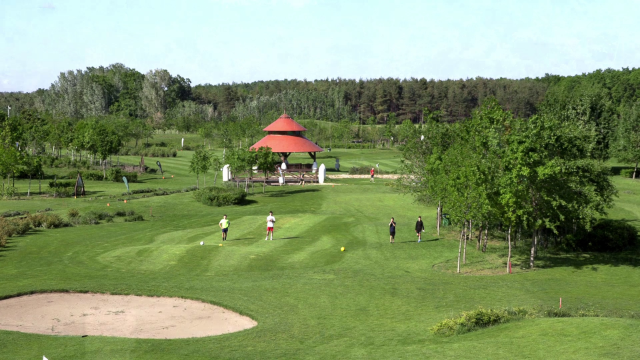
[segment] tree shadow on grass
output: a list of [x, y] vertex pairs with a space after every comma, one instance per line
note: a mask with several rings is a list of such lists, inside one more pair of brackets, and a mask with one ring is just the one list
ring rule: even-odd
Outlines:
[[[562, 252], [549, 249], [540, 249], [535, 258], [534, 267], [540, 269], [548, 269], [560, 267], [571, 267], [578, 270], [589, 269], [597, 272], [599, 266], [611, 266], [616, 267], [623, 266], [640, 267], [640, 250], [621, 252], [600, 253], [596, 252]], [[512, 263], [514, 267], [529, 268], [530, 248], [530, 244], [525, 242], [525, 246], [519, 246], [512, 249]]]
[[298, 194], [305, 193], [316, 192], [321, 191], [318, 189], [298, 189], [294, 190], [287, 190], [275, 192], [270, 192], [272, 193], [265, 194], [265, 196], [270, 197], [281, 197]]
[[224, 241], [238, 241], [254, 239], [254, 238], [249, 237], [245, 237], [243, 238], [236, 238], [238, 239], [232, 238], [233, 239], [226, 238], [228, 239]]
[[[432, 238], [434, 239], [422, 239], [420, 242], [420, 243], [431, 242], [439, 241], [441, 239], [437, 238]], [[417, 239], [415, 240], [410, 240], [398, 242], [399, 243], [418, 243]]]
[[597, 271], [597, 266], [611, 266], [616, 267], [623, 266], [640, 267], [640, 254], [636, 251], [634, 252], [608, 253], [585, 253], [563, 254], [553, 254], [549, 253], [539, 257], [536, 266], [541, 269], [559, 267], [572, 267], [578, 270], [582, 270], [586, 268]]
[[283, 240], [296, 239], [300, 239], [300, 237], [295, 236], [293, 237], [288, 237], [278, 238], [274, 238], [274, 240]]

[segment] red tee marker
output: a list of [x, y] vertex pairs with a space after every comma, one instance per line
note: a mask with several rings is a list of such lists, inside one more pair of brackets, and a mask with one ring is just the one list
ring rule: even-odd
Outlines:
[[127, 200], [125, 198], [124, 203], [127, 203]]
[[560, 298], [559, 308], [561, 309], [562, 307], [562, 299]]
[[110, 205], [108, 202], [107, 204], [108, 208]]

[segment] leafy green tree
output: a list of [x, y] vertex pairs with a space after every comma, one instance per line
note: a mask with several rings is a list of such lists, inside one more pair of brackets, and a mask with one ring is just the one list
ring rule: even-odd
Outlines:
[[276, 154], [272, 152], [271, 148], [267, 147], [260, 147], [256, 153], [256, 158], [257, 168], [264, 173], [263, 192], [265, 192], [266, 182], [269, 173], [275, 172], [276, 166], [280, 163], [280, 159]]
[[634, 163], [633, 179], [636, 179], [637, 174], [638, 164], [640, 161], [640, 102], [636, 102], [633, 106], [628, 106], [623, 109], [620, 116], [617, 129], [617, 136], [615, 150], [616, 157], [620, 162], [629, 163]]
[[217, 177], [217, 176], [220, 171], [223, 164], [220, 158], [217, 156], [213, 154], [211, 154], [211, 163], [215, 173], [214, 178], [214, 186], [216, 185]]
[[197, 177], [197, 186], [199, 189], [199, 175], [202, 174], [205, 176], [205, 187], [206, 185], [206, 174], [212, 166], [212, 159], [211, 154], [207, 151], [203, 149], [198, 149], [194, 154], [191, 159], [189, 169], [189, 173], [195, 173]]

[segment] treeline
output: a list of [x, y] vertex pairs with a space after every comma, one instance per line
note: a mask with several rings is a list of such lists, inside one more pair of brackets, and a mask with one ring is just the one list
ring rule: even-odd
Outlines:
[[434, 113], [446, 121], [452, 122], [467, 118], [486, 98], [495, 98], [501, 107], [519, 117], [527, 118], [538, 113], [543, 103], [574, 101], [585, 96], [593, 96], [601, 108], [606, 108], [607, 114], [615, 113], [617, 106], [637, 101], [640, 96], [640, 69], [600, 70], [587, 74], [567, 77], [548, 75], [541, 78], [509, 79], [493, 79], [481, 78], [453, 80], [403, 79], [387, 78], [359, 80], [347, 79], [258, 81], [250, 83], [192, 85], [189, 79], [162, 69], [153, 70], [143, 74], [122, 64], [115, 64], [105, 67], [94, 67], [61, 73], [48, 89], [40, 89], [31, 93], [0, 93], [0, 106], [6, 110], [8, 105], [17, 113], [24, 109], [33, 109], [60, 117], [75, 119], [108, 115], [145, 120], [157, 129], [176, 129], [180, 131], [194, 131], [208, 121], [252, 116], [261, 123], [272, 119], [273, 114], [280, 114], [285, 110], [295, 118], [334, 121], [346, 120], [358, 123], [373, 122], [384, 125], [392, 112], [400, 122], [407, 119], [419, 124]]
[[593, 116], [596, 111], [607, 111], [597, 108], [588, 97], [569, 101], [562, 106], [545, 106], [535, 115], [527, 119], [515, 116], [501, 107], [495, 100], [487, 100], [467, 121], [452, 123], [429, 120], [423, 127], [417, 128], [404, 147], [404, 171], [407, 175], [402, 180], [401, 185], [418, 200], [438, 207], [438, 225], [444, 212], [449, 214], [451, 221], [460, 228], [460, 243], [458, 255], [458, 273], [466, 260], [467, 242], [476, 241], [476, 247], [486, 249], [487, 229], [500, 226], [507, 235], [509, 246], [508, 261], [510, 265], [512, 238], [529, 235], [531, 239], [530, 265], [533, 269], [538, 247], [544, 243], [545, 248], [549, 243], [573, 250], [609, 249], [622, 250], [634, 248], [637, 231], [629, 224], [611, 223], [606, 233], [632, 233], [628, 239], [622, 237], [596, 244], [603, 239], [590, 238], [586, 244], [580, 239], [613, 204], [613, 196], [617, 193], [610, 179], [610, 168], [603, 162], [613, 156], [637, 162], [640, 158], [640, 102], [625, 109], [611, 136], [604, 131], [609, 124], [602, 121], [603, 117]]

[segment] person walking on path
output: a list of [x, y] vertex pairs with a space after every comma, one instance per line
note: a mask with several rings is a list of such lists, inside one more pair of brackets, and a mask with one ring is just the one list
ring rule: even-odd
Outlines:
[[221, 221], [220, 219], [219, 226], [221, 228], [222, 234], [222, 241], [226, 241], [230, 222], [227, 218], [227, 217], [226, 213]]
[[370, 171], [371, 179], [370, 177], [370, 182], [374, 182], [374, 174], [375, 172], [373, 166]]
[[396, 224], [396, 223], [393, 217], [392, 217], [390, 222], [389, 224], [390, 238], [390, 242], [391, 244], [395, 243]]
[[273, 240], [274, 222], [275, 224], [276, 220], [274, 216], [272, 210], [271, 212], [270, 210], [269, 215], [266, 220], [267, 222], [267, 235], [265, 239], [265, 240], [269, 240], [269, 235], [271, 235], [270, 241], [271, 240]]
[[418, 244], [421, 240], [421, 232], [423, 232], [425, 231], [424, 224], [421, 218], [421, 216], [419, 216], [415, 226], [415, 230], [418, 237]]

